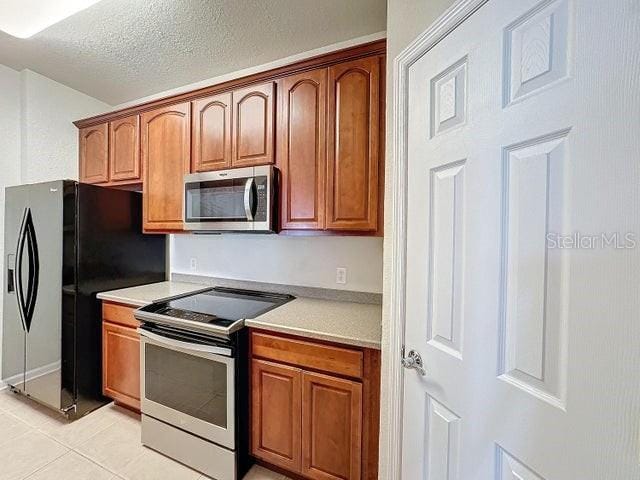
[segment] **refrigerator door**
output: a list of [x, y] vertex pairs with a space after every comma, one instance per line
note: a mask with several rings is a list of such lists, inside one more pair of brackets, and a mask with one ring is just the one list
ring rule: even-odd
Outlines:
[[[18, 319], [9, 317], [5, 309], [5, 323], [15, 324], [19, 322], [25, 334], [23, 391], [29, 396], [56, 409], [66, 408], [61, 401], [61, 356], [62, 274], [63, 242], [63, 180], [24, 186], [15, 188], [26, 191], [26, 203], [15, 204], [7, 200], [7, 213], [14, 217], [21, 216], [15, 251], [15, 294], [5, 305], [13, 303], [11, 309], [18, 312]], [[7, 341], [3, 339], [3, 348], [7, 345]], [[15, 229], [15, 225], [10, 225], [10, 229]]]
[[21, 187], [6, 188], [5, 201], [4, 254], [4, 281], [3, 304], [2, 341], [2, 380], [17, 390], [24, 391], [25, 354], [26, 334], [18, 302], [18, 296], [16, 290], [16, 257], [23, 219], [25, 211], [28, 207], [28, 189]]

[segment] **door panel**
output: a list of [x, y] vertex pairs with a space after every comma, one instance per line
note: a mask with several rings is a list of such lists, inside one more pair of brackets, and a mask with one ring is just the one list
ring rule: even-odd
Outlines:
[[233, 150], [232, 163], [234, 167], [269, 164], [274, 162], [274, 115], [275, 85], [273, 81], [239, 90], [233, 91], [233, 139], [232, 144]]
[[109, 142], [108, 137], [109, 132], [108, 124], [104, 123], [96, 126], [84, 128], [79, 131], [80, 141], [80, 181], [86, 183], [104, 183], [109, 181], [109, 163], [108, 146]]
[[149, 231], [180, 231], [183, 227], [183, 185], [184, 175], [190, 172], [190, 103], [184, 103], [143, 113], [141, 118], [143, 167], [144, 171], [143, 202], [144, 228]]
[[25, 331], [18, 304], [15, 276], [16, 266], [16, 257], [21, 228], [25, 210], [29, 207], [28, 188], [20, 187], [8, 187], [5, 192], [4, 256], [4, 265], [2, 337], [2, 380], [20, 390], [24, 390], [25, 352]]
[[193, 114], [193, 125], [192, 140], [193, 144], [192, 163], [192, 172], [199, 172], [229, 168], [231, 164], [232, 150], [231, 144], [232, 128], [232, 93], [228, 92], [192, 102]]
[[26, 381], [25, 390], [27, 394], [57, 409], [69, 406], [61, 404], [61, 398], [62, 290], [63, 212], [63, 181], [28, 185], [28, 203], [33, 225], [32, 232], [34, 244], [29, 254], [36, 267], [37, 282], [32, 286], [35, 290], [33, 295], [34, 307], [26, 338]]
[[362, 383], [304, 371], [302, 375], [302, 473], [312, 478], [324, 480], [343, 479], [360, 480], [362, 449]]
[[296, 368], [253, 359], [252, 364], [252, 453], [257, 457], [294, 472], [299, 472], [301, 467], [301, 445], [300, 441], [301, 431], [301, 388], [302, 371]]
[[[498, 479], [639, 479], [637, 422], [640, 412], [637, 369], [627, 368], [640, 359], [637, 293], [629, 285], [639, 285], [640, 259], [623, 232], [639, 232], [636, 158], [628, 153], [640, 150], [637, 132], [640, 96], [610, 95], [622, 85], [621, 78], [633, 78], [626, 91], [638, 91], [638, 79], [624, 58], [640, 40], [639, 17], [628, 15], [628, 3], [574, 2], [567, 0], [489, 1], [408, 68], [407, 188], [406, 293], [405, 350], [415, 350], [424, 358], [425, 377], [410, 369], [404, 371], [402, 478], [475, 480]], [[594, 104], [607, 111], [594, 115]], [[575, 232], [589, 239], [580, 244]]]
[[136, 410], [140, 410], [140, 343], [139, 336], [135, 329], [103, 321], [102, 339], [103, 337], [102, 356], [103, 384], [103, 394], [115, 400]]
[[328, 121], [327, 214], [326, 225], [328, 229], [374, 231], [378, 228], [379, 152], [380, 122], [379, 115], [380, 89], [380, 60], [377, 56], [333, 66], [329, 68], [329, 104]]
[[326, 104], [327, 70], [323, 69], [283, 78], [279, 84], [278, 133], [278, 164], [282, 173], [282, 214], [281, 225], [283, 229], [324, 229], [325, 199], [326, 140]]
[[109, 127], [109, 164], [110, 174], [109, 178], [110, 182], [133, 181], [141, 181], [140, 148], [140, 118], [137, 114], [129, 117], [110, 122]]

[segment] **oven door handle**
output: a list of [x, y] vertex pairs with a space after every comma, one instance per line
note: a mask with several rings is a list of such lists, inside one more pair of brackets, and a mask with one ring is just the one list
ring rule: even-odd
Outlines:
[[156, 342], [170, 347], [174, 347], [199, 352], [226, 356], [231, 358], [232, 350], [228, 348], [208, 345], [196, 344], [168, 338], [162, 335], [150, 332], [146, 329], [138, 328], [137, 330], [140, 335]]
[[254, 217], [251, 199], [252, 195], [252, 188], [255, 181], [254, 177], [250, 177], [252, 178], [248, 178], [245, 184], [244, 195], [244, 207], [246, 216], [248, 221], [253, 221]]

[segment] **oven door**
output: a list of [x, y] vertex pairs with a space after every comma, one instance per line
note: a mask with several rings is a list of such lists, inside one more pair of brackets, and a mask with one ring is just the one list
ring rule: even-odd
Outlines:
[[141, 407], [142, 413], [233, 450], [235, 446], [235, 390], [234, 381], [235, 363], [231, 348], [214, 344], [203, 344], [201, 337], [194, 344], [186, 337], [171, 335], [172, 339], [143, 325], [139, 330], [141, 342]]
[[185, 204], [184, 218], [185, 228], [189, 230], [220, 231], [271, 231], [271, 209], [272, 194], [271, 190], [272, 166], [242, 168], [222, 171], [191, 174], [185, 176], [184, 185]]

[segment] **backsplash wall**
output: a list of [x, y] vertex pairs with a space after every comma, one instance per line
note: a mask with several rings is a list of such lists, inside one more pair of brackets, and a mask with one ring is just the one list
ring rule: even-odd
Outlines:
[[[183, 273], [262, 282], [359, 291], [382, 293], [382, 238], [325, 236], [307, 237], [297, 237], [278, 235], [247, 235], [237, 234], [215, 235], [172, 235], [170, 242], [171, 273]], [[347, 284], [336, 284], [336, 267], [347, 268]], [[195, 258], [195, 269], [191, 264]]]

